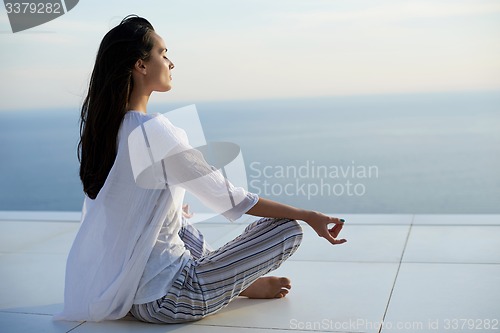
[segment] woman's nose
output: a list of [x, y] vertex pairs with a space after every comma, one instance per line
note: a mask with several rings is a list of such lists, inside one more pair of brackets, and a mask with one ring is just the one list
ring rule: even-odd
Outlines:
[[171, 70], [175, 67], [172, 61], [168, 60], [170, 61], [169, 68]]

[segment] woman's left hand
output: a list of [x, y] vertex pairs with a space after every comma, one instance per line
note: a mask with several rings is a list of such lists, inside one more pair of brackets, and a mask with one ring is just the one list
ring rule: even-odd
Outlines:
[[189, 212], [189, 206], [188, 204], [184, 204], [182, 207], [182, 213], [183, 217], [187, 219], [191, 218], [194, 214], [194, 213]]

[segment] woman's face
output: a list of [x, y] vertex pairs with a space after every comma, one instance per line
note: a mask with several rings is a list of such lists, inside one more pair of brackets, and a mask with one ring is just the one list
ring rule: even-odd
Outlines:
[[171, 71], [174, 67], [174, 65], [167, 57], [167, 51], [165, 43], [161, 37], [153, 31], [152, 33], [152, 37], [154, 41], [154, 45], [151, 51], [150, 58], [145, 62], [147, 71], [147, 84], [152, 91], [164, 92], [171, 89]]

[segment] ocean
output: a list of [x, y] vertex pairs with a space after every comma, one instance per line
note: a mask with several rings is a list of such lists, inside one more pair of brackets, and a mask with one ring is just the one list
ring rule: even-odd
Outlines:
[[[328, 97], [238, 101], [168, 103], [150, 106], [148, 112], [165, 112], [189, 104], [196, 105], [207, 141], [229, 141], [239, 145], [245, 162], [249, 190], [265, 197], [301, 207], [330, 213], [477, 214], [500, 213], [500, 92], [463, 92], [459, 93], [440, 93]], [[83, 195], [79, 179], [77, 154], [79, 105], [73, 108], [12, 111], [0, 110], [0, 210], [57, 211], [81, 211]], [[205, 210], [195, 199], [188, 197], [195, 212]]]

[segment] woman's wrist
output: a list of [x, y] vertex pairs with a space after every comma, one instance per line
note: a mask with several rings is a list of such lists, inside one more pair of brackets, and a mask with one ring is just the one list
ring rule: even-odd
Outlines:
[[305, 222], [307, 222], [313, 219], [314, 215], [317, 214], [315, 211], [309, 210], [301, 209], [299, 215], [301, 217], [297, 218]]

